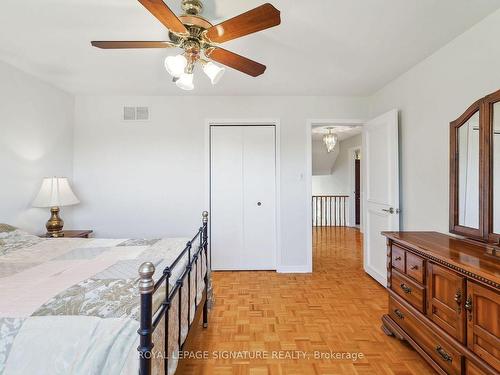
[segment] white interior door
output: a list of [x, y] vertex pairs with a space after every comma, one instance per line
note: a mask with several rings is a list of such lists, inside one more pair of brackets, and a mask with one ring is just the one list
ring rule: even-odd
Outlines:
[[276, 177], [275, 126], [211, 126], [211, 173], [210, 177], [211, 215], [211, 250], [212, 270], [276, 270]]
[[381, 231], [399, 231], [399, 161], [398, 122], [398, 110], [393, 110], [370, 121], [363, 128], [363, 153], [362, 158], [364, 170], [364, 210], [364, 268], [366, 272], [383, 285], [387, 285], [386, 252], [386, 239], [381, 235]]

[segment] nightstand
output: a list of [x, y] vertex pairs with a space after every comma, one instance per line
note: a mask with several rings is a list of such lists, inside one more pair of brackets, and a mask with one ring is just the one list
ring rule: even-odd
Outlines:
[[[90, 238], [93, 232], [92, 230], [62, 230], [63, 236], [56, 238]], [[41, 236], [42, 237], [53, 238], [45, 234]]]

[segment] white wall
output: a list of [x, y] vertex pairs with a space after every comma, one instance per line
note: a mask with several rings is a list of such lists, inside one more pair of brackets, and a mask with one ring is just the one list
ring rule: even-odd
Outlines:
[[[200, 225], [200, 212], [206, 208], [205, 159], [206, 119], [279, 119], [281, 123], [281, 223], [283, 259], [277, 261], [286, 266], [305, 266], [307, 261], [307, 228], [306, 207], [310, 204], [306, 199], [306, 189], [304, 176], [306, 165], [306, 121], [311, 118], [352, 118], [365, 117], [367, 106], [365, 99], [324, 97], [120, 97], [81, 96], [76, 98], [74, 165], [74, 179], [82, 204], [75, 209], [75, 226], [95, 229], [98, 236], [115, 237], [166, 236], [189, 235]], [[152, 121], [140, 124], [125, 123], [120, 120], [123, 105], [149, 105]]]
[[[72, 153], [74, 101], [72, 96], [43, 82], [38, 79], [0, 61], [0, 174], [2, 183], [0, 189], [0, 222], [6, 222], [34, 233], [44, 233], [45, 223], [49, 217], [49, 209], [31, 208], [30, 204], [37, 192], [43, 176], [72, 176]], [[70, 222], [69, 209], [65, 217], [63, 208], [61, 215]]]
[[401, 139], [400, 154], [401, 172], [402, 230], [435, 230], [448, 233], [449, 139], [449, 123], [463, 113], [468, 106], [481, 97], [500, 88], [500, 44], [497, 39], [500, 34], [500, 11], [497, 11], [372, 96], [370, 113], [372, 117], [394, 108], [400, 109], [400, 135]]
[[355, 147], [361, 147], [361, 134], [359, 134], [342, 141], [340, 141], [337, 147], [339, 147], [339, 154], [333, 166], [332, 173], [327, 175], [317, 175], [312, 177], [312, 195], [352, 195], [350, 182], [353, 159], [349, 151]]
[[[283, 265], [302, 266], [307, 260], [306, 188], [304, 178], [306, 159], [305, 136], [306, 120], [314, 118], [364, 118], [373, 117], [393, 108], [401, 110], [401, 145], [402, 229], [432, 229], [448, 232], [448, 214], [449, 122], [459, 116], [468, 105], [478, 98], [500, 87], [500, 44], [497, 37], [500, 33], [500, 10], [483, 21], [369, 98], [303, 97], [120, 97], [82, 96], [76, 98], [73, 161], [75, 191], [83, 202], [74, 209], [73, 228], [94, 228], [99, 236], [127, 237], [171, 235], [189, 235], [199, 224], [200, 211], [207, 208], [205, 200], [205, 120], [216, 118], [275, 118], [281, 120], [281, 220]], [[4, 64], [0, 64], [0, 90], [1, 120], [0, 147], [2, 186], [0, 193], [0, 221], [7, 221], [30, 230], [40, 230], [48, 216], [46, 210], [29, 208], [41, 178], [46, 175], [71, 175], [73, 99], [67, 94]], [[119, 120], [124, 105], [150, 105], [152, 121], [142, 124], [127, 124]]]

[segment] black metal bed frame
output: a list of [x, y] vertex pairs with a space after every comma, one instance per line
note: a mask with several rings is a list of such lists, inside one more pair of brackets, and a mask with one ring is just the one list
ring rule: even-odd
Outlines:
[[[152, 351], [154, 345], [152, 339], [153, 333], [162, 319], [165, 319], [164, 346], [166, 352], [162, 354], [165, 375], [168, 375], [168, 355], [169, 317], [170, 310], [177, 293], [179, 306], [178, 317], [178, 350], [182, 351], [182, 288], [187, 277], [188, 298], [187, 319], [189, 329], [191, 325], [191, 272], [194, 265], [195, 285], [195, 303], [194, 318], [199, 311], [199, 306], [203, 305], [203, 328], [208, 327], [208, 299], [209, 277], [208, 244], [208, 212], [204, 211], [203, 215], [202, 224], [195, 236], [188, 243], [172, 264], [164, 269], [161, 277], [155, 282], [153, 278], [155, 271], [155, 266], [149, 262], [143, 263], [139, 268], [140, 316], [140, 326], [138, 333], [140, 337], [139, 352], [139, 375], [151, 375], [151, 367], [153, 358]], [[173, 269], [187, 253], [188, 262], [171, 291], [169, 283]], [[158, 310], [153, 312], [153, 294], [165, 284], [165, 298]], [[204, 292], [200, 301], [198, 301], [198, 275], [202, 273], [203, 264], [199, 264], [203, 259], [203, 254], [205, 258]], [[194, 244], [199, 240], [197, 250]], [[193, 246], [196, 250], [192, 253]]]

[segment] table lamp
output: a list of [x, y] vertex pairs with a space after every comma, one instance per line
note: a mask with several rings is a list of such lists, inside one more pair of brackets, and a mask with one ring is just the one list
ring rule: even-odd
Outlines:
[[48, 237], [62, 237], [63, 235], [62, 230], [64, 223], [62, 219], [59, 216], [60, 207], [74, 205], [80, 203], [80, 202], [73, 192], [66, 177], [51, 177], [49, 178], [44, 178], [39, 191], [32, 204], [33, 207], [50, 207], [51, 215], [50, 219], [46, 222], [47, 234]]

